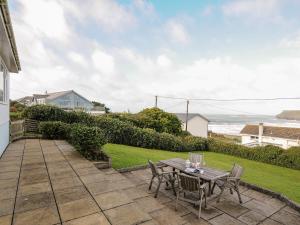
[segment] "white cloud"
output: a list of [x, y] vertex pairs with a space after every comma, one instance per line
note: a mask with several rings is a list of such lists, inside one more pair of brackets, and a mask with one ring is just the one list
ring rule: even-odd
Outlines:
[[227, 3], [222, 7], [223, 11], [224, 14], [228, 16], [244, 17], [252, 19], [265, 19], [269, 21], [275, 21], [280, 19], [279, 10], [281, 1], [277, 0], [235, 0], [228, 3]]
[[155, 14], [155, 10], [153, 4], [147, 0], [134, 0], [133, 2], [135, 7], [146, 15], [153, 15]]
[[19, 1], [22, 5], [22, 11], [19, 19], [22, 19], [25, 24], [29, 26], [36, 35], [40, 35], [44, 36], [48, 38], [53, 38], [65, 41], [68, 38], [70, 31], [65, 19], [63, 9], [60, 4], [55, 1], [37, 0], [27, 0], [25, 1]]
[[75, 63], [75, 64], [79, 64], [81, 66], [86, 67], [87, 65], [87, 60], [85, 60], [83, 56], [80, 54], [76, 52], [70, 52], [68, 55], [69, 59]]
[[92, 55], [92, 60], [95, 67], [97, 69], [101, 72], [107, 74], [113, 73], [115, 69], [115, 65], [114, 58], [113, 56], [105, 52], [98, 49], [94, 51]]
[[183, 43], [188, 43], [190, 39], [189, 35], [184, 25], [179, 22], [174, 20], [171, 20], [167, 22], [166, 26], [166, 30], [171, 39], [172, 40], [176, 42]]
[[209, 5], [205, 7], [201, 13], [203, 16], [208, 16], [212, 14], [214, 9], [215, 8], [211, 5]]
[[159, 55], [157, 58], [157, 62], [158, 66], [162, 67], [163, 68], [168, 68], [172, 65], [172, 61], [165, 55]]
[[111, 32], [122, 31], [131, 27], [136, 26], [137, 22], [136, 18], [132, 12], [131, 13], [130, 7], [126, 7], [120, 4], [114, 0], [84, 0], [84, 4], [82, 0], [62, 0], [61, 3], [66, 7], [66, 11], [76, 20], [84, 24], [92, 21], [95, 24], [103, 29], [103, 30]]
[[283, 38], [280, 42], [279, 45], [280, 47], [289, 48], [300, 48], [300, 32], [299, 32], [294, 35], [290, 37]]

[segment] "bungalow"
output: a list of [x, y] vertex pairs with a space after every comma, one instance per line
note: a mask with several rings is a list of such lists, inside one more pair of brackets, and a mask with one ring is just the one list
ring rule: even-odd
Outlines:
[[33, 96], [27, 96], [16, 100], [16, 101], [28, 106], [36, 105], [38, 104], [42, 104], [53, 105], [61, 108], [67, 110], [76, 110], [91, 111], [93, 107], [93, 103], [81, 95], [76, 92], [72, 90], [67, 90], [69, 91], [64, 91], [51, 93], [39, 94], [33, 94]]
[[9, 72], [14, 73], [18, 73], [21, 69], [17, 50], [12, 26], [9, 12], [8, 5], [6, 0], [1, 0], [0, 9], [0, 157], [6, 148], [9, 143], [9, 112], [10, 86], [9, 79], [10, 77]]
[[254, 146], [275, 145], [287, 149], [293, 146], [300, 146], [300, 128], [289, 127], [271, 126], [265, 126], [262, 122], [258, 125], [247, 125], [242, 129], [240, 133], [242, 138], [242, 144], [246, 146]]
[[188, 129], [186, 130], [195, 136], [207, 138], [208, 134], [208, 126], [209, 120], [203, 116], [197, 113], [189, 113], [187, 117], [186, 114], [187, 113], [175, 113], [175, 114], [182, 123], [182, 129], [184, 130]]

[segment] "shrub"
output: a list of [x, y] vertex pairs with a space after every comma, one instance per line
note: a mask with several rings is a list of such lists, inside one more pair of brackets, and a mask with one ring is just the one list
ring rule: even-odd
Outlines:
[[292, 147], [288, 149], [283, 151], [282, 154], [277, 157], [276, 164], [282, 166], [296, 169], [300, 169], [300, 147]]
[[93, 160], [101, 158], [100, 153], [101, 146], [105, 144], [106, 143], [106, 139], [102, 130], [96, 127], [89, 127], [84, 125], [78, 124], [73, 124], [72, 126], [71, 124], [69, 139], [70, 141], [81, 154], [85, 157], [89, 159], [93, 159]]
[[159, 143], [158, 148], [161, 149], [169, 150], [174, 151], [189, 151], [184, 144], [180, 138], [175, 136], [168, 133], [160, 133], [159, 138]]
[[70, 125], [59, 121], [44, 121], [46, 122], [41, 122], [39, 125], [39, 130], [43, 137], [43, 138], [54, 139], [68, 139], [68, 135], [70, 131]]
[[23, 115], [22, 112], [10, 112], [10, 120], [13, 121], [19, 120], [23, 119]]
[[204, 151], [208, 150], [207, 141], [207, 139], [199, 137], [191, 136], [186, 136], [182, 138], [184, 143], [185, 143], [186, 147], [189, 151]]
[[36, 105], [26, 108], [24, 111], [24, 117], [30, 119], [41, 121], [57, 121], [68, 122], [66, 121], [67, 119], [68, 113], [61, 109], [60, 108], [48, 105]]
[[162, 110], [158, 108], [148, 108], [143, 110], [137, 114], [137, 118], [139, 122], [139, 126], [143, 128], [150, 128], [155, 130], [158, 132], [165, 132], [173, 134], [177, 134], [181, 133], [181, 122], [177, 117], [176, 115], [169, 113], [165, 112]]

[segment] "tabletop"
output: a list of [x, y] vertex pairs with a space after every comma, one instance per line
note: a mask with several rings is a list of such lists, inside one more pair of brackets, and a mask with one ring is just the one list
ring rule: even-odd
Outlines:
[[203, 174], [201, 174], [197, 172], [187, 172], [185, 171], [186, 167], [185, 164], [185, 160], [180, 158], [171, 158], [173, 159], [161, 160], [160, 162], [168, 166], [172, 167], [185, 173], [193, 176], [197, 176], [201, 178], [202, 179], [209, 181], [213, 181], [223, 177], [229, 176], [228, 175], [231, 173], [220, 170], [212, 168], [206, 167], [202, 167], [200, 168], [204, 171]]

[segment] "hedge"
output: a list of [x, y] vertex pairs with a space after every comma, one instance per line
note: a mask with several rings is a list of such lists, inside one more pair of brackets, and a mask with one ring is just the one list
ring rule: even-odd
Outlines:
[[103, 158], [101, 151], [101, 147], [107, 142], [105, 136], [103, 132], [100, 128], [96, 127], [90, 127], [85, 125], [79, 124], [70, 124], [64, 123], [60, 121], [46, 121], [39, 124], [39, 130], [43, 137], [49, 139], [63, 139], [67, 140], [86, 158], [94, 160], [98, 160]]
[[[81, 147], [76, 141], [77, 137], [82, 143], [86, 139], [92, 143], [92, 137], [99, 135], [99, 139], [106, 140], [111, 143], [122, 144], [153, 149], [158, 149], [170, 151], [211, 151], [240, 157], [295, 169], [300, 169], [300, 147], [295, 147], [285, 150], [279, 147], [273, 146], [256, 147], [252, 148], [237, 144], [224, 142], [211, 138], [207, 139], [191, 136], [177, 136], [166, 133], [159, 133], [151, 129], [145, 128], [140, 128], [133, 125], [133, 123], [103, 116], [94, 117], [86, 113], [70, 112], [66, 112], [61, 109], [51, 106], [34, 106], [26, 109], [26, 114], [30, 119], [43, 120], [41, 121], [54, 120], [77, 125], [71, 125], [70, 135], [73, 135], [70, 142], [77, 146], [78, 149], [90, 149], [88, 143]], [[41, 124], [41, 130], [44, 136], [51, 138], [59, 138], [60, 134], [62, 139], [66, 133], [61, 129], [62, 123], [56, 122], [48, 126], [48, 132]], [[78, 123], [82, 124], [80, 129], [75, 127], [80, 125], [76, 124]], [[84, 134], [80, 136], [82, 131]], [[91, 146], [95, 146], [94, 142]], [[68, 127], [66, 124], [65, 129]]]

